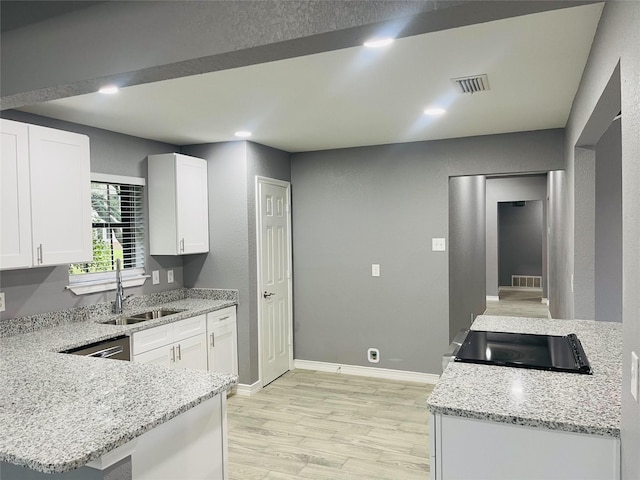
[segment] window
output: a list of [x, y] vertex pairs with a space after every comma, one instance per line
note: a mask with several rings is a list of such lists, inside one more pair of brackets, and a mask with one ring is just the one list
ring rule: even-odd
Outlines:
[[[144, 263], [145, 257], [144, 242], [143, 193], [144, 179], [106, 175], [92, 174], [91, 194], [92, 212], [92, 231], [93, 261], [86, 263], [76, 263], [69, 266], [70, 288], [76, 293], [88, 293], [113, 289], [115, 278], [116, 260], [121, 260], [124, 284], [130, 286], [144, 284]], [[90, 287], [79, 292], [77, 287]]]

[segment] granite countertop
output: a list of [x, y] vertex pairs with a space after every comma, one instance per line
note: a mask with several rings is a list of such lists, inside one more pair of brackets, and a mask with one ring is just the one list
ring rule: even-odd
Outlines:
[[478, 330], [556, 335], [577, 334], [593, 370], [593, 375], [588, 375], [466, 363], [450, 362], [427, 402], [430, 412], [461, 417], [579, 433], [615, 437], [620, 437], [622, 367], [622, 327], [620, 323], [577, 320], [553, 320], [530, 318], [479, 316], [470, 328]]
[[163, 304], [156, 307], [184, 310], [178, 314], [129, 326], [98, 324], [115, 316], [109, 315], [82, 322], [75, 322], [0, 339], [0, 460], [47, 473], [61, 473], [80, 467], [212, 397], [233, 387], [238, 382], [235, 375], [184, 369], [168, 369], [162, 366], [63, 354], [57, 352], [83, 345], [213, 311], [236, 304], [237, 300], [221, 300], [185, 298]]

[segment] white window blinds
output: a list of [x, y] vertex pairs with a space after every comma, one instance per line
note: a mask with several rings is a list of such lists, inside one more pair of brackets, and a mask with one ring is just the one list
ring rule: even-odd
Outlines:
[[143, 206], [143, 189], [141, 185], [107, 182], [91, 182], [93, 261], [89, 263], [75, 264], [70, 265], [69, 274], [74, 276], [93, 273], [114, 271], [116, 259], [120, 259], [124, 270], [144, 269], [144, 229]]

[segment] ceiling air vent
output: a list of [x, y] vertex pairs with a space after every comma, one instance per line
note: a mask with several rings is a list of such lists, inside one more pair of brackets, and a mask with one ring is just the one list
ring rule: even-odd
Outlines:
[[471, 76], [452, 79], [452, 80], [456, 85], [460, 93], [471, 93], [471, 94], [482, 91], [486, 91], [490, 89], [489, 87], [488, 78], [486, 74]]

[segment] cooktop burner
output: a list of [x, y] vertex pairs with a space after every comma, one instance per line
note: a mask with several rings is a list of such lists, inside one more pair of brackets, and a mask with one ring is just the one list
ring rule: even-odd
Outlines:
[[458, 352], [454, 361], [556, 371], [585, 374], [592, 374], [590, 365], [579, 340], [575, 334], [570, 334], [566, 336], [559, 336], [513, 333], [470, 330]]

